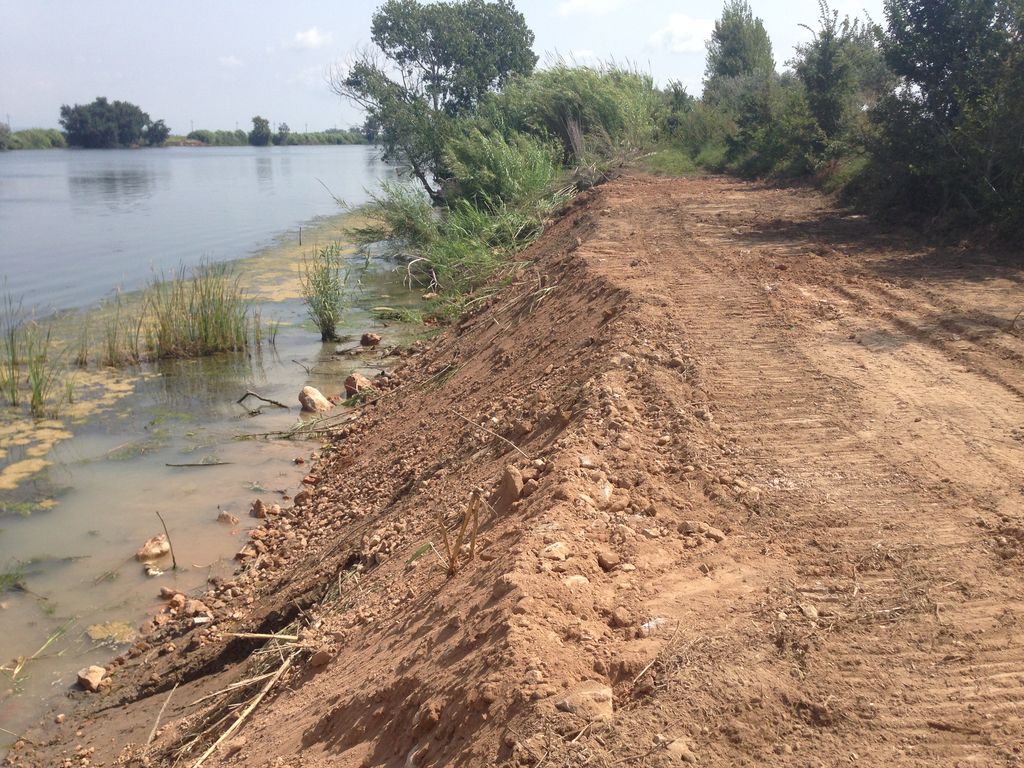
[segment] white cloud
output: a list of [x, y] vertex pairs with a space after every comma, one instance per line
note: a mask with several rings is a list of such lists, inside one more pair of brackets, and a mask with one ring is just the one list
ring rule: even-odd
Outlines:
[[221, 66], [227, 69], [237, 69], [242, 67], [243, 63], [240, 59], [233, 55], [228, 55], [219, 57], [218, 62]]
[[704, 52], [706, 41], [710, 38], [714, 28], [714, 19], [695, 19], [680, 13], [672, 13], [667, 25], [650, 37], [650, 44], [658, 48], [667, 49], [673, 53]]
[[624, 0], [564, 0], [559, 5], [558, 10], [559, 14], [565, 16], [579, 14], [586, 14], [601, 15], [611, 12], [624, 5]]
[[333, 33], [329, 32], [323, 33], [315, 26], [303, 31], [297, 32], [290, 41], [285, 44], [285, 47], [304, 50], [316, 50], [324, 47], [330, 44], [333, 40]]

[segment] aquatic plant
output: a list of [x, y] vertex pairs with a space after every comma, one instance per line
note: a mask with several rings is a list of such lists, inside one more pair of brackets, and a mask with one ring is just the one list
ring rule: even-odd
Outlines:
[[12, 406], [18, 406], [20, 402], [19, 391], [21, 332], [23, 317], [21, 300], [15, 300], [12, 294], [5, 292], [0, 302], [0, 395]]
[[34, 322], [25, 326], [24, 337], [24, 354], [27, 371], [27, 379], [29, 387], [29, 406], [32, 416], [38, 418], [45, 416], [46, 404], [57, 382], [64, 370], [60, 355], [54, 355], [51, 349], [52, 332], [50, 327], [42, 328]]
[[333, 341], [337, 339], [336, 328], [344, 309], [344, 289], [346, 277], [341, 246], [336, 242], [317, 248], [311, 257], [305, 258], [300, 266], [300, 276], [303, 296], [310, 317], [320, 330], [322, 341]]
[[172, 279], [154, 279], [145, 291], [147, 345], [155, 358], [204, 356], [221, 352], [247, 349], [256, 334], [249, 301], [240, 285], [239, 276], [234, 273], [229, 265], [205, 263], [188, 270], [183, 266]]

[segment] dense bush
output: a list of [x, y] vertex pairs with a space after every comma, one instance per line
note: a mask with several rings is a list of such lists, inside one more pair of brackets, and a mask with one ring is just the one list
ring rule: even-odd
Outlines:
[[9, 149], [38, 149], [65, 148], [67, 143], [62, 132], [56, 129], [48, 129], [34, 128], [13, 132], [10, 137]]
[[151, 122], [149, 115], [136, 105], [120, 101], [109, 102], [105, 97], [98, 97], [90, 105], [62, 105], [60, 111], [60, 122], [69, 145], [86, 148], [105, 148], [128, 147], [142, 144], [157, 145], [165, 140], [169, 132], [162, 120]]
[[821, 0], [819, 19], [809, 41], [797, 47], [788, 72], [776, 73], [765, 29], [744, 0], [727, 0], [709, 45], [704, 94], [700, 101], [687, 100], [675, 84], [660, 93], [662, 135], [703, 165], [748, 175], [813, 176], [861, 205], [894, 215], [917, 213], [948, 224], [995, 224], [1009, 231], [1024, 228], [1024, 14], [1021, 0], [949, 0], [939, 3], [916, 0], [885, 0], [885, 26], [842, 18]]

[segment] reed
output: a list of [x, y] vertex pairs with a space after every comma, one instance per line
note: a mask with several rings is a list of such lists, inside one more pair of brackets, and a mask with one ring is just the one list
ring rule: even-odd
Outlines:
[[47, 326], [44, 330], [34, 322], [25, 326], [24, 339], [25, 359], [29, 389], [29, 409], [34, 418], [44, 418], [47, 403], [64, 370], [60, 355], [53, 355], [51, 348], [52, 330]]
[[155, 279], [147, 288], [145, 301], [148, 342], [151, 354], [156, 358], [192, 357], [247, 349], [258, 334], [255, 328], [258, 321], [250, 310], [250, 304], [239, 281], [228, 265], [204, 264], [189, 270], [182, 267], [172, 279]]
[[0, 303], [0, 395], [9, 405], [17, 407], [20, 403], [19, 383], [20, 371], [20, 354], [23, 318], [21, 300], [16, 301], [10, 293], [5, 292]]
[[320, 331], [322, 341], [333, 341], [337, 339], [336, 328], [344, 309], [346, 275], [344, 271], [343, 253], [340, 244], [334, 243], [317, 248], [311, 257], [305, 257], [299, 271], [303, 295], [309, 315]]

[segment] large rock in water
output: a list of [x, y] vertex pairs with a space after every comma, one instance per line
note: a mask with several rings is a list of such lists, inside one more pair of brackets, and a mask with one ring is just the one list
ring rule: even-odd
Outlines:
[[359, 393], [373, 388], [372, 383], [367, 377], [359, 373], [354, 373], [347, 377], [344, 383], [347, 396], [352, 397]]
[[162, 557], [170, 552], [170, 544], [165, 534], [160, 534], [147, 540], [143, 546], [137, 551], [135, 556], [138, 561], [150, 561]]
[[317, 389], [310, 386], [306, 386], [301, 391], [298, 398], [304, 412], [308, 412], [317, 413], [329, 411], [333, 407], [329, 400]]

